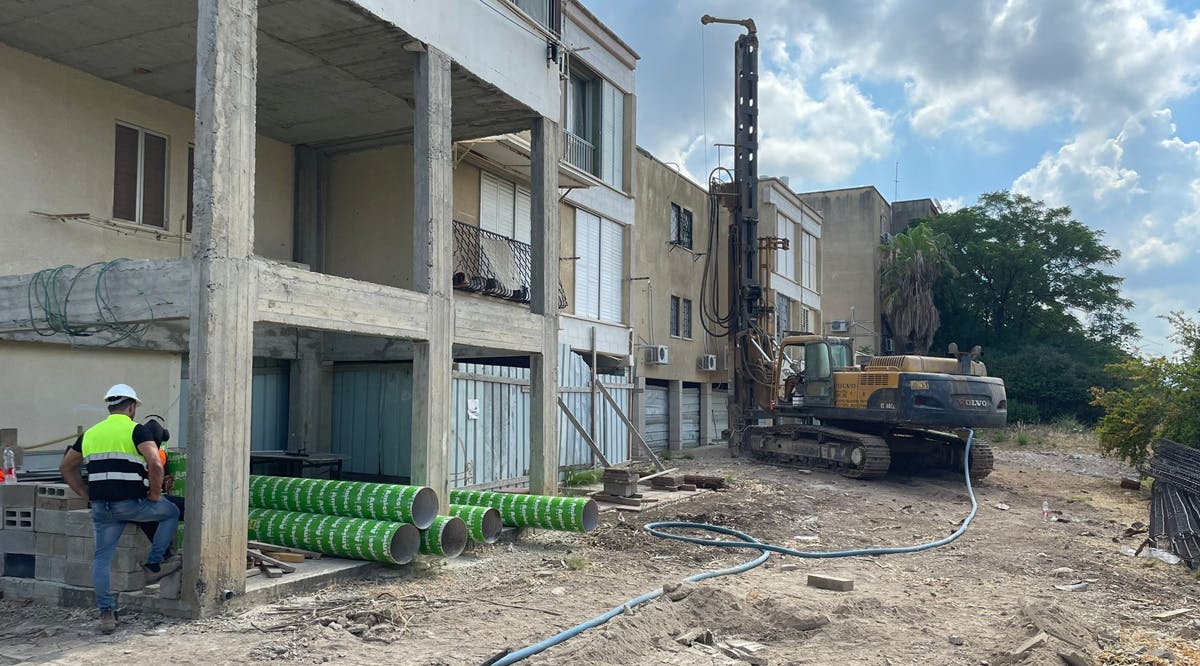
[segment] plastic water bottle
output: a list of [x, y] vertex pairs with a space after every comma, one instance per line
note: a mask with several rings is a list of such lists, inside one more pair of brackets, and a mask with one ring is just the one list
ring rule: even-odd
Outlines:
[[17, 484], [15, 468], [15, 455], [11, 447], [6, 446], [3, 451], [3, 465], [4, 471], [3, 478], [5, 484]]
[[1044, 522], [1049, 522], [1051, 514], [1049, 505], [1047, 501], [1043, 501], [1042, 509], [1043, 519]]

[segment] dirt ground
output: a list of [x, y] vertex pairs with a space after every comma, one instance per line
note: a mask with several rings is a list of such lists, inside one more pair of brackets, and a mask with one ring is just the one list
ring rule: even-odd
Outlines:
[[[1142, 536], [1123, 536], [1131, 523], [1148, 520], [1146, 494], [1118, 488], [1125, 467], [1080, 449], [1033, 451], [1009, 442], [997, 452], [997, 470], [977, 487], [979, 515], [960, 541], [920, 554], [821, 560], [772, 556], [767, 564], [746, 573], [685, 586], [674, 602], [662, 597], [529, 660], [530, 664], [743, 664], [677, 643], [674, 638], [690, 628], [709, 629], [717, 640], [743, 639], [763, 645], [752, 658], [768, 664], [1062, 664], [1068, 652], [1106, 664], [1200, 664], [1200, 581], [1183, 567], [1122, 555], [1120, 545], [1137, 546]], [[694, 573], [751, 559], [755, 552], [694, 546], [657, 539], [640, 530], [646, 521], [675, 520], [709, 522], [741, 529], [764, 541], [800, 549], [825, 550], [922, 543], [950, 534], [970, 509], [962, 480], [952, 475], [895, 477], [866, 483], [730, 458], [723, 449], [708, 449], [670, 464], [688, 472], [727, 476], [734, 487], [637, 513], [604, 513], [601, 528], [590, 534], [526, 533], [517, 543], [478, 548], [468, 558], [381, 569], [370, 580], [341, 585], [242, 613], [192, 623], [130, 613], [111, 637], [96, 635], [94, 613], [0, 600], [0, 663], [227, 663], [256, 662], [479, 665], [506, 648], [521, 648], [652, 589]], [[806, 586], [808, 572], [854, 579], [854, 591], [840, 593]], [[1015, 657], [1009, 653], [1041, 630], [1046, 640]], [[1152, 615], [1181, 608], [1196, 610], [1164, 621]], [[1043, 500], [1061, 521], [1043, 522]]]

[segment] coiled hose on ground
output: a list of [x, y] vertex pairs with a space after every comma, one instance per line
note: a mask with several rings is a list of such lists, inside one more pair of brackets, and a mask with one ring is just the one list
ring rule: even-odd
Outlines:
[[[956, 532], [939, 540], [912, 546], [871, 548], [821, 552], [802, 551], [760, 542], [752, 536], [734, 529], [709, 524], [685, 522], [658, 522], [646, 524], [643, 529], [656, 537], [709, 546], [756, 549], [761, 552], [755, 559], [733, 567], [702, 572], [686, 578], [685, 582], [696, 582], [711, 578], [742, 573], [765, 563], [772, 552], [802, 558], [817, 559], [920, 552], [948, 544], [959, 538], [967, 529], [977, 514], [978, 505], [971, 482], [969, 466], [970, 450], [974, 434], [970, 429], [965, 444], [963, 473], [972, 509]], [[627, 601], [604, 613], [556, 634], [544, 640], [485, 663], [484, 666], [505, 666], [518, 662], [564, 642], [587, 630], [603, 624], [627, 610], [662, 596], [663, 590], [659, 588]], [[737, 541], [685, 536], [661, 531], [675, 529], [699, 530], [736, 537]]]

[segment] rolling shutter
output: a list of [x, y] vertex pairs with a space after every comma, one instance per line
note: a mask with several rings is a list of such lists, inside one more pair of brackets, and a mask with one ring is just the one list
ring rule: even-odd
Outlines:
[[623, 268], [623, 227], [615, 222], [603, 220], [600, 227], [599, 308], [599, 319], [619, 323], [623, 320], [622, 306]]
[[514, 232], [512, 238], [526, 244], [531, 244], [531, 193], [529, 189], [518, 186], [516, 187]]
[[599, 319], [600, 266], [600, 218], [586, 211], [576, 210], [576, 251], [575, 314], [584, 317]]
[[113, 218], [135, 222], [137, 218], [138, 158], [139, 133], [136, 129], [117, 124], [115, 135]]
[[481, 181], [481, 195], [480, 226], [483, 230], [492, 232], [509, 238], [513, 238], [514, 228], [514, 185], [483, 171]]

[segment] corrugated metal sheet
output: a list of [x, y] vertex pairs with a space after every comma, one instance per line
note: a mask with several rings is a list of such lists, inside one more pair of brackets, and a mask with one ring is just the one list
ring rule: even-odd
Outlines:
[[[257, 451], [287, 450], [289, 399], [290, 395], [289, 367], [286, 361], [271, 362], [265, 359], [256, 359], [252, 382], [251, 449]], [[179, 422], [177, 426], [168, 425], [172, 435], [172, 445], [183, 449], [187, 446], [188, 406], [190, 383], [184, 359], [184, 370], [180, 385], [180, 399]]]
[[331, 436], [332, 452], [348, 455], [350, 459], [343, 463], [343, 471], [388, 480], [406, 479], [410, 476], [411, 462], [412, 366], [408, 363], [396, 364], [339, 364], [334, 367]]
[[700, 389], [683, 387], [681, 401], [682, 420], [681, 443], [684, 448], [690, 448], [699, 446], [700, 424]]
[[656, 451], [668, 449], [669, 439], [668, 392], [665, 387], [647, 385], [643, 394], [645, 409], [645, 428], [644, 437], [649, 446]]
[[713, 439], [719, 441], [722, 437], [722, 432], [728, 428], [728, 408], [727, 404], [728, 396], [728, 392], [723, 390], [713, 390], [712, 395], [709, 418], [712, 424], [711, 430]]

